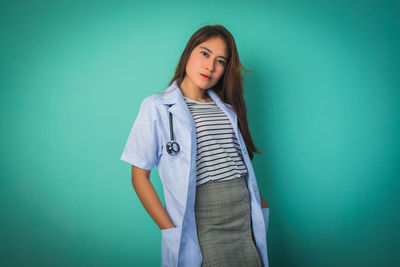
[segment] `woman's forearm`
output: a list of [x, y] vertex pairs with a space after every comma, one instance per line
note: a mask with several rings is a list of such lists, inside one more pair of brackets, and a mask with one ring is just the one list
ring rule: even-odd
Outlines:
[[144, 207], [149, 214], [161, 230], [162, 229], [171, 228], [175, 227], [175, 226], [168, 215], [163, 206], [157, 193], [152, 184], [150, 180], [150, 171], [144, 170], [136, 167], [132, 165], [132, 184], [136, 193]]
[[269, 207], [267, 203], [263, 198], [260, 192], [261, 204], [261, 208], [268, 208]]

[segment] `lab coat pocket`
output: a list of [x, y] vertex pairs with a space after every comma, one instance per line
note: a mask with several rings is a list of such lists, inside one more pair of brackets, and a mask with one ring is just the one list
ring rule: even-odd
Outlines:
[[[176, 155], [170, 155], [166, 150], [165, 153], [164, 157], [166, 162], [166, 166], [169, 168], [174, 167], [176, 167], [177, 163], [178, 165], [179, 163], [180, 158], [184, 156], [184, 152], [183, 151], [179, 151]], [[181, 147], [180, 149], [182, 149]]]
[[181, 170], [183, 164], [188, 164], [186, 160], [185, 159], [187, 158], [181, 150], [178, 154], [174, 155], [170, 155], [167, 153], [165, 153], [164, 158], [165, 164], [164, 168], [167, 175], [163, 176], [165, 177], [166, 186], [169, 188], [173, 187], [180, 179], [180, 175], [177, 175], [177, 171]]
[[161, 266], [164, 267], [168, 267], [177, 266], [179, 248], [180, 240], [180, 235], [181, 227], [175, 227], [173, 228], [162, 229], [161, 232], [162, 237], [161, 248]]
[[266, 236], [268, 231], [269, 217], [269, 208], [262, 208], [262, 211], [265, 223], [265, 226]]

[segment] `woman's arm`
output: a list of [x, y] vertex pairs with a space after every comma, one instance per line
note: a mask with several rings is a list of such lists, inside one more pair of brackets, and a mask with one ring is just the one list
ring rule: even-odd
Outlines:
[[174, 228], [175, 226], [169, 217], [164, 208], [161, 202], [159, 197], [150, 181], [150, 172], [152, 171], [142, 169], [132, 165], [132, 184], [141, 202], [146, 210], [161, 230], [168, 228]]
[[260, 192], [261, 204], [261, 208], [268, 208], [269, 207], [267, 203], [263, 198]]

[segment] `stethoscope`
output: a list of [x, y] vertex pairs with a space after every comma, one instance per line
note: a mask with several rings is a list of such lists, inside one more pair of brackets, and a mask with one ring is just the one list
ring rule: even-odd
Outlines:
[[174, 140], [173, 130], [172, 119], [172, 114], [173, 113], [169, 112], [169, 117], [170, 135], [170, 140], [172, 140], [168, 142], [166, 148], [167, 152], [171, 155], [175, 155], [180, 151], [180, 147], [178, 143]]

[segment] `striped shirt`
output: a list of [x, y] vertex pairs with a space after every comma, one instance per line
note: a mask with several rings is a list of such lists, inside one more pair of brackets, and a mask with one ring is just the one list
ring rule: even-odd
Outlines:
[[244, 163], [240, 145], [237, 139], [231, 123], [226, 114], [213, 102], [200, 102], [184, 97], [186, 103], [194, 119], [196, 127], [197, 146], [196, 165], [196, 186], [203, 184], [212, 180], [230, 180], [247, 174], [247, 169]]

